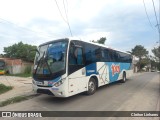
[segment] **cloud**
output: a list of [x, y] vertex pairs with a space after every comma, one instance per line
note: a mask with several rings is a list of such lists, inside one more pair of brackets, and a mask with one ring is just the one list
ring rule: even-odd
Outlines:
[[0, 53], [4, 52], [3, 51], [3, 47], [7, 47], [14, 44], [19, 42], [21, 41], [25, 43], [36, 45], [40, 44], [42, 42], [46, 39], [47, 39], [47, 37], [43, 35], [39, 34], [38, 33], [26, 28], [20, 27], [14, 24], [3, 21], [3, 23], [1, 20], [0, 35], [0, 40], [1, 42]]
[[[85, 40], [96, 40], [102, 37], [106, 37], [107, 39], [106, 45], [122, 50], [127, 51], [131, 50], [135, 45], [140, 44], [147, 48], [151, 48], [158, 38], [157, 31], [155, 27], [156, 23], [152, 5], [151, 1], [146, 1], [145, 0], [148, 14], [153, 25], [153, 28], [150, 26], [144, 10], [143, 1], [139, 0], [80, 0], [67, 0], [65, 3], [69, 21], [73, 35]], [[23, 1], [19, 0], [11, 1], [7, 0], [0, 3], [0, 17], [11, 21], [18, 25], [16, 25], [4, 22], [0, 23], [0, 38], [3, 42], [1, 46], [0, 53], [1, 53], [3, 47], [7, 46], [20, 41], [30, 44], [38, 45], [44, 42], [58, 38], [63, 38], [71, 36], [67, 25], [61, 16], [57, 8], [55, 1], [47, 0], [29, 0]], [[57, 1], [63, 17], [66, 18], [63, 4], [63, 0], [59, 0]], [[156, 8], [158, 8], [157, 0], [155, 1]], [[19, 26], [23, 27], [16, 27]]]

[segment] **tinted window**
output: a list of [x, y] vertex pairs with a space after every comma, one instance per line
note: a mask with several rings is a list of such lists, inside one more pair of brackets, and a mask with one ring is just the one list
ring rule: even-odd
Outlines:
[[70, 48], [69, 55], [69, 64], [71, 65], [75, 65], [76, 63], [76, 58], [75, 54], [74, 50], [75, 52], [75, 47], [71, 46]]
[[111, 50], [109, 50], [110, 61], [115, 62], [115, 52]]
[[106, 48], [102, 48], [102, 61], [105, 62], [124, 62], [131, 63], [132, 61], [132, 56], [128, 54], [113, 50]]
[[89, 64], [94, 62], [101, 61], [102, 58], [101, 47], [94, 45], [93, 45], [86, 43], [85, 46], [85, 51], [86, 63]]
[[119, 54], [118, 50], [117, 52], [116, 50], [114, 55], [115, 59], [116, 62], [121, 62]]
[[83, 65], [84, 63], [83, 48], [83, 43], [81, 41], [73, 40], [72, 42], [71, 40], [69, 51], [69, 65]]
[[122, 62], [127, 62], [131, 63], [132, 61], [132, 56], [128, 54], [120, 52], [119, 53], [119, 61]]
[[69, 57], [68, 55], [69, 59], [68, 71], [68, 75], [69, 75], [80, 69], [84, 67], [84, 54], [83, 50], [84, 52], [83, 47], [84, 49], [83, 44], [81, 41], [77, 41], [73, 40], [75, 41], [71, 41], [69, 49]]
[[83, 59], [82, 48], [78, 48], [76, 49], [77, 57], [77, 63], [78, 65], [82, 65], [83, 63]]
[[83, 55], [82, 48], [77, 48], [73, 46], [71, 48], [70, 46], [69, 60], [69, 64], [72, 65], [83, 65]]
[[109, 50], [104, 48], [102, 50], [102, 61], [105, 62], [109, 62], [110, 61], [110, 57]]
[[103, 61], [104, 62], [132, 62], [132, 60], [131, 55], [117, 51], [107, 48], [105, 48], [98, 46], [87, 43], [85, 45], [85, 50], [86, 64], [90, 64], [91, 63], [96, 62], [100, 61], [99, 62]]

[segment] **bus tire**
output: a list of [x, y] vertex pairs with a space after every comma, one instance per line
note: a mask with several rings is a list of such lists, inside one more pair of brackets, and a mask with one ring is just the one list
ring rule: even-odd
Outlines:
[[123, 83], [127, 82], [126, 81], [126, 72], [123, 72], [123, 77], [121, 81]]
[[88, 83], [88, 89], [87, 93], [86, 91], [87, 95], [91, 95], [95, 93], [96, 91], [96, 82], [94, 78], [91, 78]]

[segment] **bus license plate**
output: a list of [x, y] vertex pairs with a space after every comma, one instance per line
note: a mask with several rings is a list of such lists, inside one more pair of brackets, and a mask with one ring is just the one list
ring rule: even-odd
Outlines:
[[37, 85], [43, 85], [43, 82], [41, 82], [37, 81]]

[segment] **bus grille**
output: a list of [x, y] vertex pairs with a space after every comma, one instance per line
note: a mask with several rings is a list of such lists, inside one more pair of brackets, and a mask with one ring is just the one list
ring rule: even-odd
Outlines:
[[37, 89], [37, 93], [46, 94], [51, 95], [55, 96], [54, 95], [50, 90], [44, 89]]
[[49, 86], [37, 85], [39, 87], [51, 87], [53, 86]]

